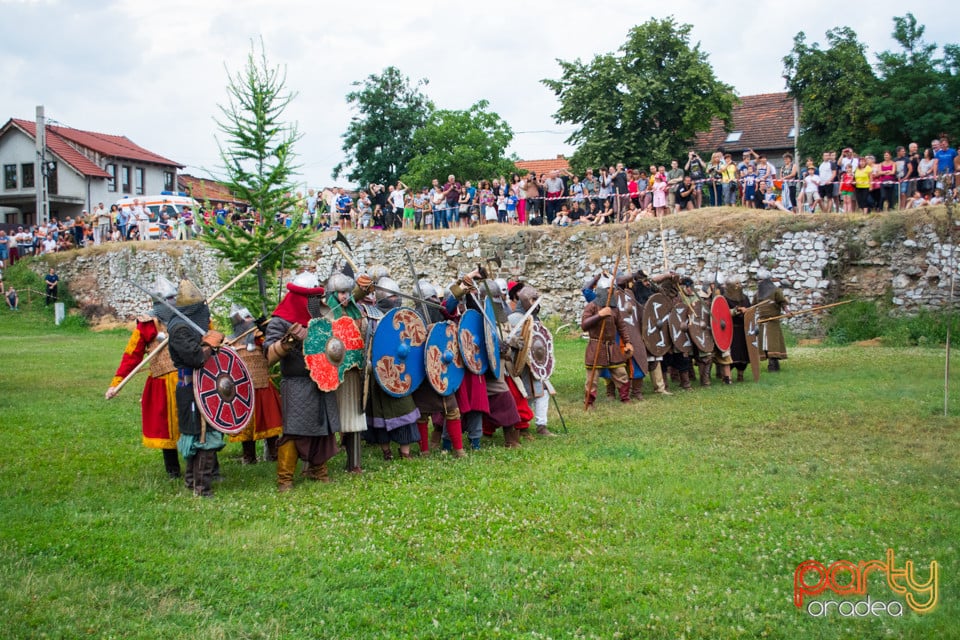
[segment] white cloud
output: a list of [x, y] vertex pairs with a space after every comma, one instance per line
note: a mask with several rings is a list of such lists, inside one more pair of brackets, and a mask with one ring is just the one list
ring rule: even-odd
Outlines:
[[[305, 135], [298, 148], [305, 179], [312, 185], [330, 184], [330, 169], [342, 159], [341, 137], [351, 116], [344, 99], [353, 83], [392, 64], [413, 80], [429, 78], [425, 92], [442, 108], [462, 109], [482, 98], [518, 132], [511, 150], [525, 158], [544, 158], [571, 151], [564, 143], [572, 125], [554, 122], [555, 99], [539, 80], [560, 75], [556, 59], [584, 59], [619, 48], [630, 26], [669, 15], [693, 26], [692, 37], [708, 54], [717, 76], [744, 94], [783, 91], [782, 62], [797, 31], [804, 30], [809, 40], [823, 42], [825, 30], [849, 23], [868, 46], [871, 62], [877, 52], [891, 47], [892, 17], [908, 10], [900, 1], [878, 0], [853, 20], [838, 13], [836, 2], [809, 0], [799, 5], [714, 3], [691, 0], [657, 3], [612, 0], [595, 6], [569, 0], [559, 0], [549, 5], [491, 0], [481, 4], [427, 0], [399, 3], [384, 0], [326, 3], [286, 0], [267, 3], [251, 0], [69, 2], [0, 2], [0, 71], [4, 80], [3, 117], [32, 118], [36, 104], [44, 104], [50, 117], [71, 126], [126, 135], [139, 144], [185, 164], [192, 173], [218, 165], [214, 120], [218, 103], [225, 103], [226, 67], [235, 73], [243, 67], [251, 38], [263, 37], [270, 63], [286, 65], [288, 87], [300, 94], [287, 113]], [[940, 43], [955, 41], [952, 29], [960, 11], [948, 2], [910, 8], [927, 28], [926, 39]]]

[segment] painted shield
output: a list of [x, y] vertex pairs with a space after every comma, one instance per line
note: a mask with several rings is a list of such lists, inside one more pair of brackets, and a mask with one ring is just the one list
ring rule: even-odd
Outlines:
[[554, 346], [552, 334], [542, 322], [536, 321], [533, 325], [530, 337], [530, 346], [528, 354], [528, 365], [534, 377], [540, 380], [546, 380], [551, 376], [555, 365]]
[[495, 310], [492, 298], [488, 296], [485, 300], [484, 307], [484, 344], [489, 367], [493, 376], [499, 378], [501, 371], [501, 364], [500, 343]]
[[692, 312], [688, 326], [688, 332], [697, 350], [704, 354], [711, 353], [714, 347], [714, 341], [710, 329], [710, 325], [709, 318], [706, 307], [702, 301], [698, 300], [692, 304]]
[[458, 343], [462, 360], [466, 369], [474, 374], [481, 375], [485, 373], [489, 365], [484, 342], [484, 319], [481, 313], [473, 309], [469, 309], [461, 315], [458, 330]]
[[669, 351], [671, 346], [669, 328], [667, 324], [673, 305], [667, 297], [659, 292], [649, 298], [644, 306], [642, 318], [643, 342], [649, 355], [656, 357], [661, 357]]
[[514, 370], [512, 374], [516, 376], [521, 374], [523, 368], [529, 364], [529, 354], [531, 343], [532, 332], [534, 324], [534, 320], [532, 316], [525, 319], [520, 330], [520, 346], [515, 355], [513, 365]]
[[342, 381], [346, 371], [352, 368], [362, 368], [364, 364], [364, 341], [356, 322], [347, 315], [333, 320], [321, 317], [311, 319], [308, 326], [306, 339], [303, 346], [304, 357], [311, 377], [322, 391], [328, 392], [336, 390]]
[[640, 350], [644, 345], [641, 332], [641, 308], [638, 304], [633, 294], [627, 290], [617, 289], [614, 294], [615, 306], [619, 309], [628, 333], [627, 339], [634, 347], [635, 352], [634, 357], [645, 364], [646, 356], [645, 350], [642, 354]]
[[202, 368], [194, 370], [194, 393], [196, 405], [207, 422], [212, 428], [229, 435], [236, 435], [243, 431], [253, 416], [254, 406], [254, 386], [252, 378], [244, 362], [236, 351], [228, 347], [221, 347], [207, 359]]
[[687, 355], [691, 354], [693, 350], [693, 343], [688, 331], [689, 319], [689, 311], [686, 306], [681, 303], [677, 303], [670, 313], [667, 322], [669, 328], [671, 341], [675, 349]]
[[456, 324], [449, 321], [435, 323], [429, 331], [425, 349], [425, 370], [428, 383], [440, 396], [448, 396], [456, 392], [464, 378], [464, 368], [458, 345]]
[[425, 375], [424, 355], [427, 331], [422, 319], [413, 309], [402, 307], [391, 310], [380, 319], [373, 337], [371, 358], [373, 371], [377, 381], [385, 392], [392, 397], [404, 397], [410, 394], [423, 382]]
[[747, 347], [750, 364], [754, 381], [759, 381], [760, 375], [759, 328], [757, 314], [757, 306], [752, 306], [744, 314], [744, 328]]
[[717, 295], [713, 298], [710, 309], [710, 322], [714, 341], [717, 347], [722, 353], [730, 350], [733, 338], [733, 323], [730, 309], [725, 297]]

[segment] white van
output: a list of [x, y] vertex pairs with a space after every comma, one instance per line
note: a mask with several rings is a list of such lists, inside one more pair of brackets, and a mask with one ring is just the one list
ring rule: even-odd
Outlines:
[[[169, 219], [173, 219], [175, 214], [180, 214], [185, 206], [190, 206], [193, 214], [197, 214], [199, 207], [199, 203], [184, 193], [162, 192], [158, 195], [126, 196], [113, 203], [120, 209], [125, 209], [129, 212], [132, 208], [134, 199], [139, 200], [141, 205], [147, 210], [150, 219], [149, 232], [149, 239], [160, 239], [160, 216], [161, 212], [167, 213]], [[135, 221], [131, 221], [130, 225], [135, 225]]]

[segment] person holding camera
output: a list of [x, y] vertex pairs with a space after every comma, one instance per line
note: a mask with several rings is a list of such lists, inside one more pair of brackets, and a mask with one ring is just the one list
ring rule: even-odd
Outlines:
[[688, 151], [688, 159], [684, 167], [687, 176], [691, 178], [695, 187], [690, 202], [693, 202], [693, 208], [699, 209], [702, 205], [702, 182], [705, 177], [705, 166], [698, 154], [693, 150]]

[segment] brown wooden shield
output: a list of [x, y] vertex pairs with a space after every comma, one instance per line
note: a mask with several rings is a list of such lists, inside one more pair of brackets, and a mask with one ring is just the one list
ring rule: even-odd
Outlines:
[[645, 365], [646, 359], [645, 343], [643, 342], [641, 316], [643, 311], [632, 292], [628, 290], [619, 289], [614, 293], [615, 306], [619, 309], [627, 331], [626, 339], [634, 346], [634, 358]]
[[670, 334], [670, 339], [675, 349], [687, 355], [691, 354], [693, 350], [693, 343], [688, 332], [688, 309], [681, 303], [677, 303], [671, 312], [668, 318], [668, 323]]
[[749, 358], [753, 376], [755, 382], [759, 381], [760, 375], [759, 325], [757, 320], [757, 306], [752, 306], [744, 314], [744, 328]]
[[667, 324], [673, 305], [665, 295], [658, 293], [651, 296], [643, 307], [642, 322], [642, 339], [648, 353], [655, 357], [661, 357], [667, 353], [671, 347], [669, 328]]
[[531, 344], [532, 331], [534, 322], [533, 317], [527, 317], [524, 321], [520, 333], [520, 341], [521, 345], [514, 358], [513, 369], [513, 375], [518, 376], [524, 367], [528, 364], [529, 352]]
[[694, 344], [699, 351], [704, 354], [711, 353], [714, 347], [714, 342], [710, 328], [709, 316], [706, 307], [702, 301], [698, 300], [692, 304], [692, 312], [688, 325], [688, 332]]

